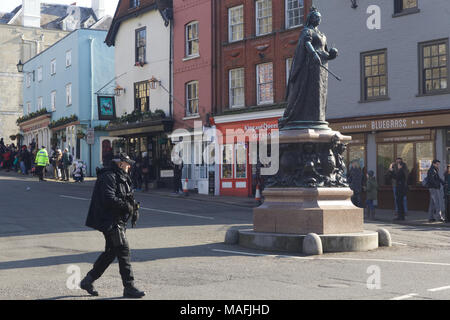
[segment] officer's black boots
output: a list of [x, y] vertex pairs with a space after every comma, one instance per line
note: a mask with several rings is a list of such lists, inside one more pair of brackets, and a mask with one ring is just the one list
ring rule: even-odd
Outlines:
[[91, 295], [93, 296], [97, 296], [99, 295], [97, 291], [95, 289], [93, 285], [94, 280], [92, 278], [89, 274], [80, 282], [80, 288], [86, 291]]
[[146, 293], [137, 289], [136, 287], [132, 286], [128, 286], [124, 287], [124, 292], [123, 294], [125, 298], [141, 298], [145, 296], [146, 294]]

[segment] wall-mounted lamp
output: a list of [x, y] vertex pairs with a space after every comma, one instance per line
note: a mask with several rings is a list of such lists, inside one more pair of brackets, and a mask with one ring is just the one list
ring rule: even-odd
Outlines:
[[358, 9], [356, 8], [358, 7], [357, 0], [351, 0], [352, 6], [350, 6], [354, 9]]
[[114, 90], [115, 96], [119, 97], [120, 96], [121, 96], [123, 92], [125, 95], [126, 91], [125, 88], [123, 88], [119, 85], [118, 84]]
[[17, 69], [19, 73], [23, 73], [24, 64], [23, 64], [21, 60], [18, 61], [20, 62], [16, 65], [17, 67]]
[[158, 84], [161, 85], [161, 81], [157, 79], [153, 76], [152, 77], [149, 81], [150, 89], [154, 89], [153, 90], [157, 89]]

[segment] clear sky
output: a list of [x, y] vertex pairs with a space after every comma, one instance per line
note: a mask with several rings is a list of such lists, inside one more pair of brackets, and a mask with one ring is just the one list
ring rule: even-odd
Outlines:
[[[16, 7], [22, 4], [22, 0], [0, 0], [0, 12], [10, 12]], [[91, 7], [91, 0], [41, 0], [42, 3], [50, 3], [67, 4], [71, 4], [76, 2], [78, 6]], [[106, 0], [105, 2], [106, 10], [107, 14], [113, 16], [115, 12], [116, 7], [119, 0]]]

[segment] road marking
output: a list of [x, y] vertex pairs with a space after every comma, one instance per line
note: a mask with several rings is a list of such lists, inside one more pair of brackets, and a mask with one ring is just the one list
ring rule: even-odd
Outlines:
[[176, 215], [191, 217], [203, 219], [214, 220], [214, 218], [212, 217], [202, 216], [189, 214], [177, 212], [163, 210], [146, 208], [144, 207], [139, 208], [142, 210], [143, 210], [159, 212], [171, 214]]
[[396, 260], [378, 259], [373, 259], [351, 258], [342, 258], [320, 257], [304, 257], [284, 255], [279, 255], [259, 254], [246, 252], [234, 251], [226, 250], [212, 249], [213, 251], [236, 254], [254, 256], [263, 256], [277, 258], [281, 257], [286, 258], [291, 258], [301, 260], [319, 260], [342, 261], [350, 261], [373, 262], [382, 262], [401, 263], [410, 264], [431, 265], [446, 266], [450, 266], [450, 263], [427, 262], [415, 261]]
[[70, 196], [60, 195], [61, 196], [59, 197], [72, 199], [85, 201], [90, 201], [90, 199], [76, 197]]
[[450, 286], [445, 286], [443, 287], [436, 288], [430, 289], [429, 289], [426, 291], [432, 292], [441, 291], [450, 289]]
[[408, 246], [408, 245], [403, 243], [397, 242], [392, 242], [392, 244], [395, 244], [403, 246]]
[[401, 296], [395, 297], [389, 300], [403, 300], [407, 299], [412, 298], [415, 296], [419, 296], [418, 295], [417, 293], [413, 293], [409, 294]]

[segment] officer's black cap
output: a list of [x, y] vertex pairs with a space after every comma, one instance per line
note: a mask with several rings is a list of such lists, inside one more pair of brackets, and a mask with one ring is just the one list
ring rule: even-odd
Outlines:
[[127, 154], [122, 152], [122, 153], [117, 154], [113, 160], [119, 162], [125, 162], [131, 165], [134, 165], [135, 163]]

